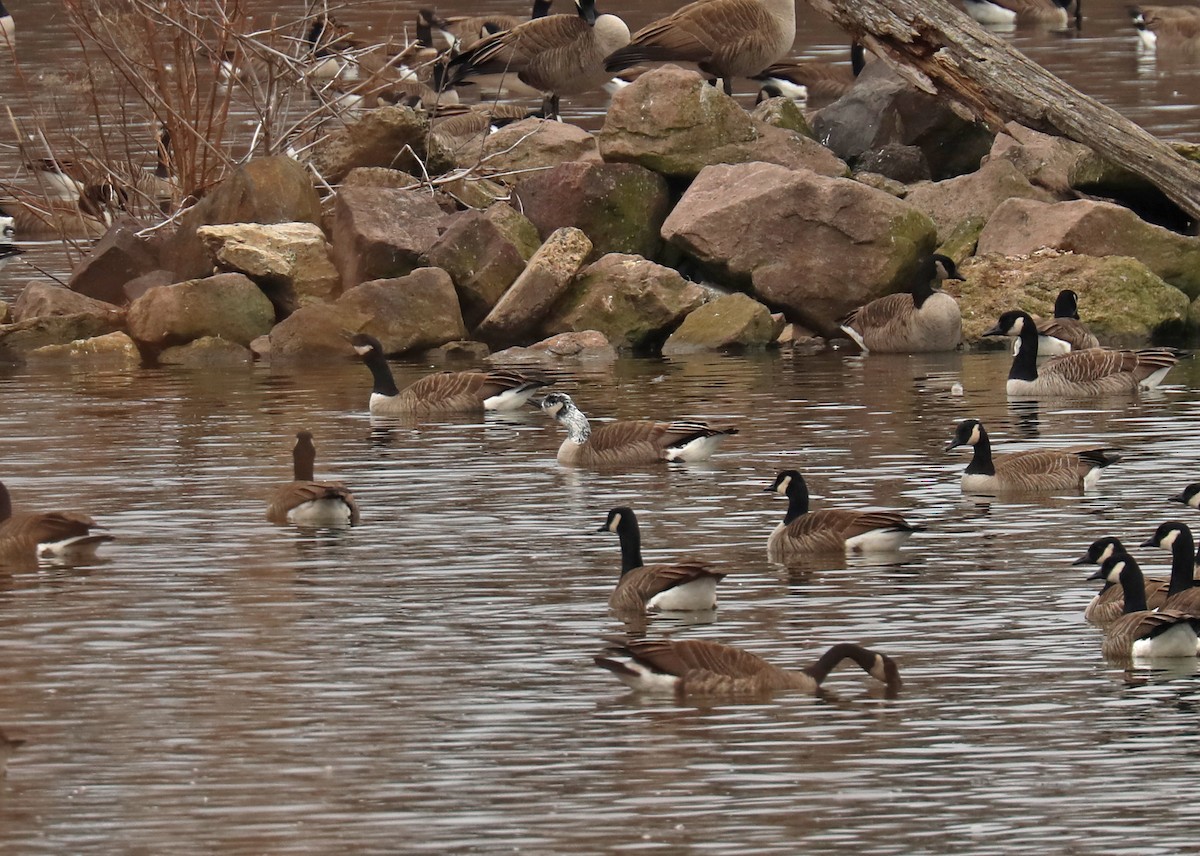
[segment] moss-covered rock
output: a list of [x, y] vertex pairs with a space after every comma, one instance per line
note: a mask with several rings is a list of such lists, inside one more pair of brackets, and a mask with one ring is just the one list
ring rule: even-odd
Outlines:
[[959, 223], [957, 227], [944, 237], [936, 252], [949, 257], [959, 263], [974, 254], [979, 236], [986, 222], [985, 217], [971, 217]]
[[33, 350], [28, 355], [30, 359], [69, 361], [74, 364], [85, 364], [89, 366], [101, 366], [112, 369], [123, 368], [134, 368], [140, 366], [142, 361], [140, 352], [135, 343], [126, 333], [119, 331], [108, 334], [74, 341], [69, 343], [48, 345]]
[[775, 97], [766, 99], [755, 106], [751, 114], [752, 118], [768, 125], [797, 133], [805, 137], [814, 138], [813, 132], [801, 109], [792, 99], [785, 97]]
[[669, 336], [662, 349], [664, 355], [684, 354], [709, 350], [737, 350], [765, 348], [777, 339], [780, 329], [767, 306], [740, 292], [723, 296], [700, 307], [688, 314], [681, 325]]
[[130, 305], [127, 316], [128, 332], [138, 343], [153, 349], [183, 344], [198, 338], [214, 336], [244, 345], [270, 330], [275, 321], [275, 309], [263, 292], [246, 276], [236, 273], [226, 273], [200, 279], [152, 288]]
[[186, 344], [165, 349], [158, 355], [158, 364], [191, 368], [220, 368], [246, 364], [252, 361], [252, 354], [249, 349], [236, 343], [216, 337], [202, 337]]
[[1043, 250], [1030, 256], [1012, 257], [994, 254], [971, 258], [959, 268], [966, 281], [946, 281], [943, 288], [959, 300], [963, 322], [963, 342], [979, 344], [982, 332], [993, 326], [1003, 312], [1017, 308], [1046, 318], [1052, 314], [1055, 297], [1061, 289], [1072, 289], [1078, 294], [1080, 315], [1104, 345], [1123, 346], [1145, 345], [1157, 336], [1179, 334], [1188, 317], [1189, 301], [1184, 293], [1163, 281], [1137, 259], [1116, 256], [1103, 258]]

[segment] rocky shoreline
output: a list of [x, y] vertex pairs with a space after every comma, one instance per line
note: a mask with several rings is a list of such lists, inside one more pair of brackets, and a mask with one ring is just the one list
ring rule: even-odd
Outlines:
[[1002, 310], [1017, 308], [1045, 316], [1063, 287], [1077, 291], [1082, 314], [1105, 345], [1187, 340], [1200, 322], [1200, 238], [1181, 235], [1184, 219], [1156, 189], [1076, 143], [1012, 125], [995, 135], [946, 104], [909, 88], [882, 63], [872, 63], [849, 94], [808, 117], [789, 99], [771, 98], [749, 112], [694, 73], [666, 65], [618, 91], [598, 133], [533, 117], [463, 140], [432, 133], [426, 115], [403, 106], [373, 109], [316, 146], [307, 165], [281, 156], [248, 162], [178, 219], [177, 227], [143, 237], [118, 222], [63, 286], [32, 280], [13, 304], [0, 309], [0, 360], [59, 359], [202, 366], [354, 356], [347, 335], [368, 332], [393, 356], [452, 352], [477, 357], [511, 347], [532, 356], [744, 350], [796, 344], [818, 351], [838, 336], [837, 319], [869, 300], [907, 288], [920, 259], [937, 250], [955, 259], [965, 280], [946, 287], [961, 302], [964, 344], [972, 348]]

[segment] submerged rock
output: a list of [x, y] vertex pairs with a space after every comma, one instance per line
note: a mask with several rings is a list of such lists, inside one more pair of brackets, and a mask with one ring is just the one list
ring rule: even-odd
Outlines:
[[739, 292], [723, 296], [692, 311], [666, 341], [662, 349], [663, 355], [676, 355], [711, 350], [731, 350], [762, 349], [774, 342], [780, 334], [782, 325], [777, 323], [769, 308], [745, 294]]
[[196, 368], [221, 368], [251, 363], [253, 357], [251, 351], [242, 345], [217, 337], [206, 336], [194, 340], [184, 345], [169, 347], [159, 353], [157, 362], [162, 365]]
[[91, 366], [102, 366], [107, 369], [132, 369], [141, 365], [142, 359], [136, 344], [129, 335], [121, 331], [74, 341], [64, 344], [48, 345], [33, 349], [28, 355], [30, 359], [59, 360]]
[[20, 360], [26, 352], [48, 345], [65, 345], [80, 340], [89, 339], [119, 331], [122, 325], [119, 313], [114, 312], [107, 315], [88, 312], [70, 315], [41, 316], [10, 324], [0, 325], [0, 361]]
[[129, 333], [140, 344], [155, 350], [209, 336], [218, 337], [246, 346], [256, 337], [270, 330], [275, 320], [274, 307], [258, 287], [246, 276], [234, 272], [150, 289], [130, 305], [127, 317]]

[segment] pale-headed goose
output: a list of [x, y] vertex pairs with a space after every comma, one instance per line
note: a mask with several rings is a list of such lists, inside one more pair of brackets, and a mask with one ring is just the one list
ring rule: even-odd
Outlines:
[[353, 495], [343, 484], [331, 482], [318, 482], [314, 480], [315, 447], [310, 431], [297, 432], [293, 453], [293, 481], [276, 488], [269, 502], [266, 515], [269, 522], [282, 524], [291, 523], [306, 526], [336, 527], [357, 525], [360, 521], [360, 511]]
[[725, 94], [732, 94], [732, 79], [736, 77], [753, 77], [783, 59], [791, 49], [796, 36], [795, 0], [700, 0], [684, 6], [668, 16], [653, 22], [635, 33], [628, 45], [610, 55], [605, 64], [611, 73], [645, 62], [671, 61], [694, 63], [704, 73], [722, 79]]
[[1181, 522], [1169, 521], [1160, 525], [1153, 536], [1142, 544], [1143, 547], [1158, 547], [1171, 550], [1172, 556], [1172, 572], [1164, 608], [1200, 615], [1200, 585], [1196, 579], [1196, 552], [1191, 529]]
[[1011, 336], [1017, 339], [1006, 388], [1009, 396], [1037, 398], [1073, 398], [1135, 393], [1140, 389], [1155, 388], [1180, 358], [1180, 352], [1167, 348], [1153, 348], [1134, 351], [1103, 348], [1095, 348], [1054, 357], [1038, 367], [1038, 329], [1029, 313], [1013, 310], [1001, 315], [996, 326], [984, 332], [985, 336]]
[[1200, 6], [1192, 5], [1181, 5], [1177, 6], [1136, 6], [1129, 9], [1141, 46], [1155, 50], [1159, 47], [1189, 47], [1200, 46]]
[[1096, 337], [1080, 319], [1077, 304], [1078, 297], [1072, 289], [1062, 289], [1056, 298], [1052, 319], [1037, 321], [1037, 327], [1039, 336], [1038, 353], [1041, 357], [1056, 355], [1099, 347], [1099, 342]]
[[627, 506], [610, 509], [605, 523], [598, 531], [616, 533], [619, 537], [622, 559], [621, 576], [609, 600], [609, 607], [617, 613], [641, 613], [651, 611], [702, 611], [716, 609], [716, 586], [726, 575], [711, 570], [698, 560], [646, 565], [642, 560], [640, 530], [634, 511]]
[[1110, 556], [1095, 574], [1088, 579], [1120, 583], [1124, 592], [1124, 609], [1122, 615], [1105, 629], [1101, 652], [1108, 660], [1119, 661], [1146, 658], [1193, 658], [1197, 656], [1198, 641], [1197, 632], [1200, 627], [1200, 617], [1175, 610], [1149, 611], [1144, 594], [1144, 580], [1137, 562], [1127, 554]]
[[354, 349], [372, 373], [374, 384], [369, 404], [372, 415], [401, 415], [405, 416], [490, 410], [507, 411], [521, 409], [536, 391], [549, 382], [507, 370], [443, 372], [426, 375], [401, 391], [397, 386], [380, 342], [369, 334], [356, 334], [350, 340]]
[[934, 254], [921, 259], [909, 292], [887, 295], [855, 309], [843, 320], [841, 327], [865, 352], [900, 353], [942, 352], [956, 350], [961, 342], [961, 313], [956, 299], [935, 288], [939, 283], [947, 279], [962, 280], [952, 259], [940, 254]]
[[542, 400], [542, 409], [553, 417], [567, 429], [568, 435], [558, 450], [557, 459], [563, 465], [599, 467], [634, 466], [665, 461], [697, 462], [709, 458], [727, 436], [739, 433], [735, 427], [715, 427], [698, 420], [682, 420], [673, 422], [639, 421], [622, 421], [600, 424], [594, 427], [566, 393], [551, 393]]
[[899, 513], [827, 509], [809, 512], [809, 492], [804, 479], [797, 470], [788, 470], [779, 473], [771, 486], [763, 490], [785, 496], [788, 500], [788, 508], [783, 521], [773, 531], [768, 540], [768, 556], [773, 561], [782, 563], [816, 554], [843, 553], [894, 553], [919, 527], [908, 524]]
[[1037, 23], [1064, 26], [1068, 23], [1069, 11], [1074, 11], [1078, 18], [1079, 12], [1078, 7], [1080, 0], [963, 0], [964, 9], [972, 18], [980, 23], [996, 25], [1010, 25], [1016, 23]]
[[851, 643], [834, 645], [813, 665], [801, 670], [781, 668], [748, 651], [707, 640], [660, 640], [632, 639], [614, 641], [593, 659], [596, 665], [614, 673], [623, 683], [635, 690], [656, 693], [671, 693], [678, 697], [697, 696], [760, 696], [779, 691], [793, 690], [811, 694], [818, 693], [825, 678], [843, 660], [852, 660], [871, 676], [885, 685], [890, 695], [897, 693], [902, 685], [897, 665], [890, 657]]
[[578, 15], [551, 15], [527, 21], [513, 28], [485, 37], [451, 59], [446, 68], [443, 82], [452, 85], [478, 74], [509, 73], [542, 93], [544, 98], [543, 108], [546, 118], [558, 118], [560, 96], [587, 92], [601, 87], [611, 76], [605, 69], [604, 58], [629, 42], [629, 30], [621, 19], [613, 15], [597, 15], [594, 0], [575, 0]]
[[42, 558], [70, 561], [92, 558], [101, 544], [115, 539], [111, 534], [92, 531], [98, 526], [91, 517], [73, 512], [13, 513], [10, 494], [4, 484], [0, 482], [0, 565], [23, 565], [33, 563]]
[[993, 456], [989, 436], [978, 419], [966, 419], [959, 423], [946, 451], [963, 446], [973, 446], [973, 456], [960, 481], [963, 493], [985, 494], [1020, 493], [1050, 493], [1085, 490], [1092, 487], [1099, 480], [1102, 469], [1120, 460], [1120, 450], [1106, 447], [1078, 447], [1022, 451]]
[[[1120, 582], [1105, 582], [1104, 587], [1090, 601], [1084, 612], [1085, 621], [1104, 629], [1118, 619], [1124, 613], [1124, 593]], [[1112, 536], [1106, 536], [1093, 542], [1086, 553], [1071, 564], [1076, 566], [1088, 564], [1102, 565], [1106, 560], [1115, 555], [1126, 555], [1126, 549], [1119, 539]], [[1143, 577], [1144, 595], [1150, 609], [1156, 609], [1165, 603], [1169, 580]]]

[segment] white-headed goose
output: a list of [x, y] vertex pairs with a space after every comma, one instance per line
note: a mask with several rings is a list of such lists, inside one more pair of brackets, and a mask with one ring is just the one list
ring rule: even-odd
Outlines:
[[1141, 570], [1133, 558], [1126, 554], [1112, 556], [1088, 579], [1120, 583], [1124, 591], [1124, 610], [1121, 616], [1105, 629], [1101, 652], [1108, 660], [1119, 661], [1146, 658], [1175, 658], [1196, 657], [1198, 645], [1197, 631], [1200, 627], [1200, 617], [1175, 610], [1161, 609], [1149, 612], [1144, 595], [1144, 583]]
[[1133, 6], [1129, 10], [1141, 45], [1154, 50], [1160, 47], [1189, 47], [1200, 46], [1200, 6], [1192, 5], [1179, 5], [1177, 6]]
[[601, 87], [611, 76], [605, 69], [605, 57], [629, 43], [629, 29], [618, 16], [597, 14], [594, 0], [575, 0], [578, 15], [550, 15], [530, 20], [482, 39], [449, 60], [442, 83], [452, 85], [478, 74], [510, 73], [544, 95], [543, 109], [547, 118], [557, 118], [560, 96], [587, 92]]
[[978, 419], [965, 419], [958, 424], [954, 437], [946, 448], [946, 452], [962, 446], [973, 446], [973, 456], [960, 481], [963, 493], [996, 495], [1006, 493], [1053, 493], [1084, 490], [1094, 486], [1100, 477], [1102, 469], [1120, 460], [1121, 453], [1114, 448], [1088, 446], [1022, 451], [993, 456], [988, 434]]
[[809, 495], [804, 478], [798, 471], [788, 470], [779, 473], [770, 487], [763, 490], [788, 497], [788, 508], [784, 519], [774, 530], [768, 540], [768, 555], [770, 560], [782, 563], [816, 554], [841, 553], [894, 553], [919, 527], [908, 524], [899, 513], [827, 509], [809, 512]]
[[557, 459], [561, 464], [572, 466], [609, 467], [644, 465], [664, 461], [695, 462], [708, 459], [727, 436], [739, 433], [735, 427], [715, 427], [698, 420], [682, 420], [673, 422], [639, 421], [621, 421], [600, 424], [594, 427], [566, 393], [551, 393], [543, 398], [541, 407], [567, 429], [568, 435], [558, 450]]
[[962, 280], [952, 259], [940, 254], [934, 254], [921, 259], [909, 292], [887, 295], [855, 309], [841, 322], [841, 327], [865, 352], [896, 353], [913, 353], [955, 351], [961, 342], [961, 313], [956, 299], [935, 288], [939, 283], [947, 279]]
[[622, 559], [621, 576], [609, 600], [609, 608], [618, 613], [641, 613], [651, 611], [702, 611], [716, 609], [716, 587], [725, 575], [711, 570], [698, 560], [646, 565], [642, 560], [640, 530], [634, 511], [627, 506], [610, 509], [605, 523], [598, 531], [616, 533], [619, 537]]
[[[1106, 581], [1101, 591], [1092, 598], [1084, 612], [1085, 621], [1104, 629], [1118, 619], [1124, 613], [1124, 592], [1120, 583]], [[1126, 549], [1119, 539], [1112, 536], [1106, 536], [1093, 542], [1086, 553], [1071, 564], [1076, 566], [1088, 564], [1101, 565], [1113, 555], [1126, 555]], [[1143, 577], [1145, 599], [1150, 609], [1157, 609], [1165, 603], [1169, 580]]]
[[277, 488], [268, 503], [267, 520], [273, 523], [291, 523], [307, 526], [336, 527], [357, 525], [360, 521], [360, 511], [353, 495], [343, 484], [331, 482], [318, 482], [314, 480], [315, 448], [310, 431], [297, 432], [293, 455], [293, 468], [294, 480]]
[[996, 25], [1009, 25], [1017, 23], [1035, 23], [1064, 26], [1068, 23], [1068, 11], [1074, 11], [1078, 19], [1080, 0], [963, 0], [964, 9], [972, 18], [980, 23]]
[[1140, 389], [1155, 388], [1180, 358], [1180, 352], [1167, 348], [1153, 348], [1134, 351], [1103, 348], [1095, 348], [1053, 357], [1038, 367], [1038, 329], [1029, 313], [1013, 310], [1001, 315], [996, 326], [984, 332], [985, 336], [995, 335], [1016, 337], [1017, 341], [1006, 387], [1009, 396], [1031, 398], [1074, 398], [1136, 393]]
[[113, 535], [92, 531], [98, 526], [91, 517], [73, 512], [13, 513], [10, 494], [4, 485], [0, 482], [0, 565], [24, 565], [36, 563], [38, 559], [45, 558], [69, 561], [92, 558], [102, 543], [114, 540]]
[[426, 414], [496, 410], [500, 411], [515, 410], [524, 406], [537, 389], [547, 385], [547, 381], [529, 377], [514, 371], [506, 370], [443, 372], [426, 375], [401, 391], [397, 386], [380, 342], [368, 334], [356, 334], [351, 339], [352, 346], [372, 373], [374, 384], [369, 404], [370, 413], [377, 415], [417, 416]]
[[657, 693], [671, 693], [678, 697], [697, 696], [761, 696], [780, 691], [793, 690], [811, 694], [818, 693], [825, 678], [843, 660], [852, 660], [871, 676], [885, 685], [889, 694], [897, 693], [902, 685], [897, 665], [890, 657], [851, 643], [834, 645], [813, 665], [801, 670], [781, 668], [748, 651], [707, 640], [660, 640], [632, 639], [614, 641], [593, 659], [596, 665], [614, 673], [621, 681], [634, 690]]
[[1037, 321], [1038, 337], [1038, 354], [1043, 357], [1100, 347], [1097, 338], [1080, 319], [1077, 304], [1077, 295], [1072, 289], [1062, 289], [1057, 296], [1054, 307], [1054, 313], [1052, 319]]
[[783, 59], [791, 49], [796, 36], [795, 0], [700, 0], [684, 6], [665, 18], [654, 21], [634, 34], [628, 45], [614, 52], [606, 61], [607, 70], [615, 72], [643, 62], [673, 61], [694, 63], [703, 73], [721, 78], [726, 94], [732, 94], [732, 79], [736, 77], [753, 77]]
[[1196, 578], [1196, 552], [1191, 529], [1181, 522], [1169, 521], [1160, 525], [1153, 536], [1141, 545], [1145, 547], [1154, 546], [1170, 550], [1172, 554], [1172, 572], [1164, 608], [1200, 615], [1200, 586]]

